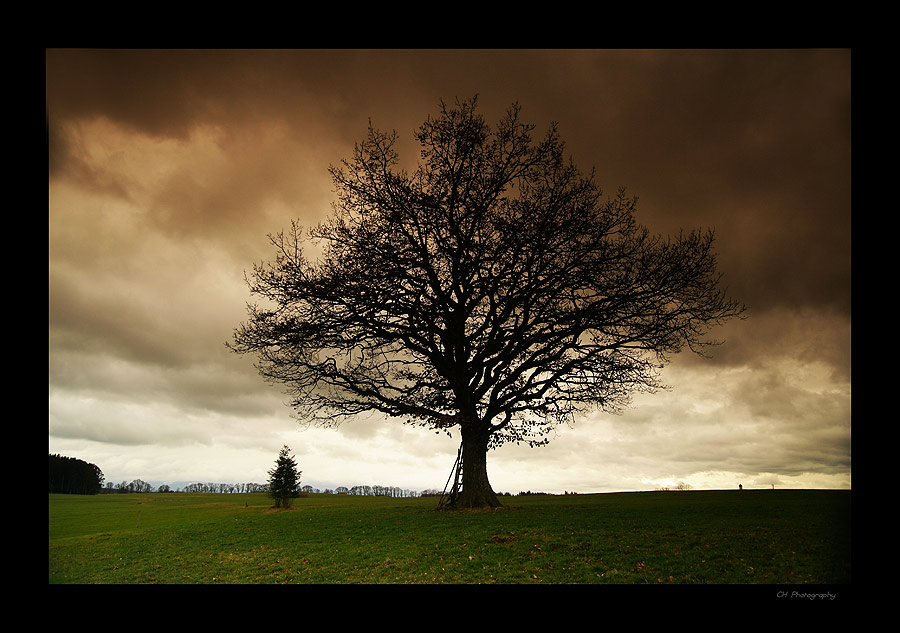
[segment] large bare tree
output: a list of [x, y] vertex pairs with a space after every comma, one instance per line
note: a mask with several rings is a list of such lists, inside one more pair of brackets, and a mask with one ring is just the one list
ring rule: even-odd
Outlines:
[[[657, 389], [659, 372], [671, 355], [687, 348], [702, 354], [709, 328], [742, 313], [743, 307], [725, 296], [716, 267], [712, 232], [692, 232], [665, 239], [651, 234], [634, 220], [636, 199], [621, 191], [609, 198], [566, 157], [555, 124], [539, 142], [532, 138], [534, 126], [520, 122], [520, 108], [514, 104], [495, 127], [488, 126], [473, 100], [446, 105], [416, 131], [422, 155], [414, 174], [400, 169], [395, 134], [372, 129], [350, 159], [331, 169], [337, 197], [331, 217], [305, 234], [295, 222], [288, 232], [270, 236], [277, 251], [274, 261], [256, 265], [247, 284], [265, 302], [248, 306], [249, 319], [234, 332], [233, 351], [258, 355], [258, 369], [267, 380], [285, 385], [298, 416], [331, 425], [364, 412], [378, 412], [411, 423], [447, 430], [459, 427], [462, 445], [462, 488], [455, 505], [472, 507], [500, 505], [487, 480], [487, 451], [506, 442], [546, 443], [548, 431], [592, 408], [616, 413], [636, 391]], [[303, 251], [309, 238], [322, 249], [313, 262]]]

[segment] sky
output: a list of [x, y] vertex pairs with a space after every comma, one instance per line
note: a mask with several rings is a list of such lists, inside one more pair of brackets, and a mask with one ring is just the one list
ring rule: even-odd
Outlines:
[[349, 157], [369, 126], [399, 133], [401, 159], [416, 164], [415, 129], [445, 103], [478, 95], [481, 114], [493, 125], [515, 101], [539, 138], [554, 120], [574, 162], [611, 195], [621, 186], [638, 197], [637, 219], [654, 233], [713, 228], [724, 287], [748, 307], [746, 320], [735, 320], [713, 332], [722, 342], [707, 360], [685, 350], [661, 373], [668, 390], [638, 396], [621, 416], [595, 412], [556, 430], [545, 447], [505, 446], [488, 454], [488, 475], [495, 491], [598, 492], [652, 490], [686, 484], [695, 489], [851, 488], [851, 53], [843, 49], [722, 50], [46, 50], [46, 94], [49, 182], [49, 451], [95, 463], [108, 481], [265, 483], [283, 444], [292, 448], [303, 482], [319, 489], [380, 484], [413, 490], [443, 489], [455, 460], [460, 438], [372, 416], [324, 430], [293, 419], [281, 389], [258, 376], [253, 360], [225, 348], [251, 299], [243, 274], [274, 255], [266, 235], [287, 229], [293, 219], [308, 227], [328, 218], [334, 197], [328, 168]]

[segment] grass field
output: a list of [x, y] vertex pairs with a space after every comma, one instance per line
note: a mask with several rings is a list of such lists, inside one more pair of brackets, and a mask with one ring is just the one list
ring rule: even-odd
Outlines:
[[438, 512], [435, 498], [393, 498], [318, 494], [295, 500], [294, 510], [274, 512], [271, 499], [262, 494], [199, 494], [49, 495], [49, 583], [203, 584], [328, 583], [544, 583], [838, 584], [850, 582], [850, 491], [743, 490], [739, 491], [681, 491], [503, 498], [506, 507], [495, 510]]

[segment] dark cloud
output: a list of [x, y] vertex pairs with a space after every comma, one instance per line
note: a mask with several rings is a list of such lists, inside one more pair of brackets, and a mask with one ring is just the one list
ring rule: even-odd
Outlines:
[[[211, 126], [221, 157], [208, 157], [215, 171], [199, 176], [188, 169], [167, 175], [152, 208], [159, 222], [193, 232], [213, 230], [265, 207], [264, 200], [275, 196], [294, 206], [310, 188], [324, 192], [329, 183], [324, 169], [348, 154], [350, 145], [363, 136], [369, 117], [377, 127], [398, 128], [408, 155], [415, 155], [410, 133], [442, 100], [479, 94], [487, 117], [496, 119], [513, 99], [522, 103], [525, 115], [542, 129], [557, 119], [571, 151], [583, 169], [596, 168], [598, 182], [610, 192], [623, 185], [641, 198], [640, 217], [654, 232], [673, 233], [683, 228], [716, 227], [724, 265], [748, 303], [761, 309], [789, 303], [849, 309], [850, 222], [849, 217], [850, 98], [849, 51], [791, 51], [458, 51], [385, 52], [369, 51], [49, 51], [48, 56], [48, 109], [54, 130], [64, 121], [103, 117], [151, 136], [187, 140], [202, 125]], [[79, 164], [66, 145], [73, 142], [58, 132], [51, 141], [53, 164]], [[105, 186], [128, 190], [127, 185], [108, 178]], [[326, 211], [317, 199], [314, 214]]]

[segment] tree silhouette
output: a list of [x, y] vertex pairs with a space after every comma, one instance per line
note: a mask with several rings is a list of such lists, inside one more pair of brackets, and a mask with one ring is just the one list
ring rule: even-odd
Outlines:
[[469, 507], [500, 505], [487, 479], [487, 451], [508, 442], [546, 443], [548, 431], [591, 408], [617, 413], [635, 391], [658, 388], [658, 374], [671, 355], [687, 347], [700, 354], [712, 341], [704, 340], [708, 329], [744, 311], [720, 289], [711, 231], [686, 233], [667, 239], [652, 235], [635, 221], [636, 199], [623, 191], [605, 198], [590, 174], [584, 176], [564, 154], [555, 123], [540, 142], [532, 140], [533, 125], [521, 123], [516, 103], [493, 130], [477, 112], [477, 98], [447, 106], [416, 131], [422, 157], [413, 175], [398, 169], [397, 136], [369, 128], [367, 139], [356, 147], [352, 158], [330, 169], [337, 195], [333, 216], [309, 232], [323, 253], [314, 261], [306, 257], [301, 226], [292, 221], [290, 230], [269, 237], [276, 250], [274, 261], [255, 265], [247, 285], [266, 305], [248, 305], [249, 319], [235, 330], [231, 350], [258, 355], [258, 371], [269, 381], [285, 385], [297, 416], [329, 426], [370, 410], [448, 432], [459, 426], [462, 445], [462, 489], [454, 505]]
[[49, 492], [67, 494], [96, 494], [100, 492], [104, 476], [100, 468], [95, 465], [76, 458], [62, 456], [58, 454], [49, 454]]
[[269, 493], [275, 501], [275, 508], [290, 508], [292, 499], [298, 497], [300, 492], [300, 473], [297, 469], [296, 462], [290, 454], [289, 447], [283, 446], [276, 461], [275, 467], [267, 472], [270, 476], [269, 482]]

